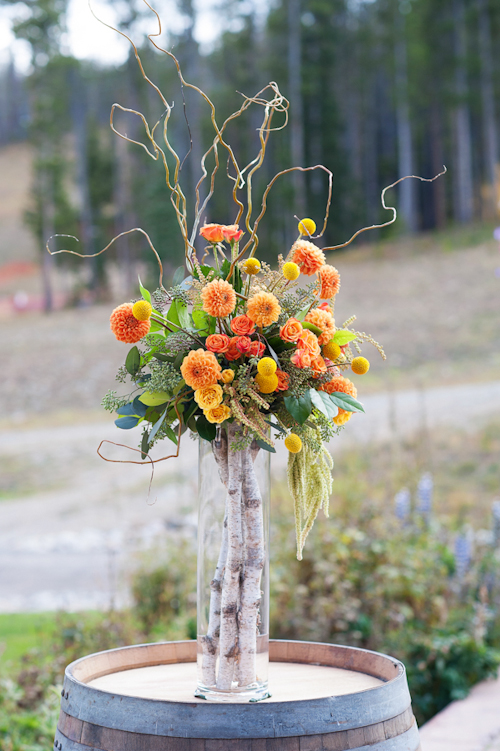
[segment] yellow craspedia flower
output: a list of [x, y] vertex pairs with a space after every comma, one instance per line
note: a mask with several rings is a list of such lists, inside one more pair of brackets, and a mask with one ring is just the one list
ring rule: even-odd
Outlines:
[[369, 361], [365, 358], [361, 356], [354, 358], [351, 364], [351, 369], [355, 374], [362, 375], [368, 372], [370, 365]]
[[212, 409], [204, 410], [204, 415], [210, 423], [222, 423], [231, 416], [231, 409], [226, 405], [220, 405]]
[[309, 218], [305, 218], [299, 222], [298, 227], [299, 233], [302, 235], [313, 235], [316, 230], [316, 225], [314, 221]]
[[200, 408], [204, 410], [216, 408], [221, 404], [223, 397], [222, 387], [217, 384], [212, 384], [195, 390], [194, 394], [194, 398]]
[[291, 433], [286, 437], [285, 442], [285, 446], [289, 452], [294, 454], [300, 452], [302, 448], [302, 440], [297, 434]]
[[151, 316], [152, 311], [152, 307], [150, 303], [144, 300], [140, 300], [135, 303], [132, 308], [132, 313], [135, 318], [140, 321], [144, 321], [148, 320]]
[[344, 425], [351, 418], [353, 413], [345, 410], [339, 409], [337, 416], [333, 418], [333, 422], [338, 426]]
[[278, 378], [276, 374], [265, 376], [259, 373], [255, 376], [255, 380], [258, 386], [261, 393], [268, 394], [274, 392], [277, 388], [279, 383]]
[[225, 385], [232, 382], [234, 378], [234, 371], [231, 369], [226, 369], [222, 371], [221, 375], [221, 379]]
[[323, 356], [333, 361], [337, 359], [341, 353], [341, 349], [339, 345], [331, 339], [328, 343], [323, 346]]
[[275, 361], [270, 357], [265, 357], [260, 359], [257, 365], [258, 374], [265, 377], [271, 376], [275, 374], [277, 369], [277, 365]]
[[293, 281], [297, 279], [300, 274], [300, 267], [296, 263], [292, 262], [288, 262], [283, 265], [282, 272], [285, 278], [289, 281]]
[[260, 261], [254, 257], [248, 259], [242, 264], [242, 268], [244, 272], [248, 275], [254, 275], [260, 272], [261, 266]]

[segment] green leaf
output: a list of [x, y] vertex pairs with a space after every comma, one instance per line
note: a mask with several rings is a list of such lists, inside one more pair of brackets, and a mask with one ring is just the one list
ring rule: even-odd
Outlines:
[[294, 396], [289, 396], [284, 398], [285, 407], [289, 413], [299, 424], [303, 424], [307, 419], [311, 413], [312, 409], [312, 405], [310, 393], [306, 392], [304, 396], [298, 398]]
[[216, 435], [216, 424], [211, 424], [203, 414], [197, 420], [197, 431], [201, 438], [210, 442], [214, 440]]
[[177, 301], [178, 300], [174, 299], [171, 304], [167, 313], [167, 320], [170, 321], [177, 326], [181, 326], [177, 308]]
[[139, 397], [138, 397], [140, 401], [148, 407], [153, 406], [158, 406], [167, 402], [170, 398], [170, 394], [166, 392], [152, 392], [146, 391]]
[[149, 435], [146, 429], [142, 436], [141, 447], [141, 459], [145, 459], [148, 452], [149, 444]]
[[183, 264], [182, 266], [178, 267], [175, 272], [173, 276], [172, 285], [174, 287], [180, 285], [184, 279], [185, 272], [185, 268]]
[[281, 433], [286, 435], [287, 431], [278, 424], [274, 423], [270, 420], [265, 419], [264, 421], [274, 429]]
[[192, 312], [192, 316], [193, 322], [199, 334], [203, 336], [208, 336], [210, 327], [209, 317], [207, 313], [200, 308], [195, 308]]
[[117, 414], [121, 415], [122, 416], [139, 416], [132, 402], [131, 402], [124, 405], [116, 410]]
[[296, 320], [300, 321], [304, 321], [305, 317], [309, 311], [311, 304], [309, 303], [305, 308], [300, 311], [294, 316]]
[[133, 407], [135, 410], [134, 414], [143, 417], [146, 415], [147, 410], [147, 406], [142, 402], [141, 402], [139, 397], [135, 397], [135, 398], [132, 403]]
[[351, 341], [356, 339], [356, 335], [351, 332], [347, 330], [341, 329], [337, 329], [333, 338], [333, 341], [339, 345], [339, 346], [343, 346]]
[[151, 320], [150, 333], [153, 333], [160, 332], [164, 333], [165, 329], [164, 328], [161, 324], [154, 320]]
[[330, 398], [329, 394], [311, 389], [310, 392], [311, 399], [313, 406], [330, 419], [332, 419], [338, 415], [338, 409], [337, 407]]
[[183, 414], [183, 420], [187, 425], [192, 417], [198, 409], [198, 405], [193, 399], [185, 405], [185, 410]]
[[310, 331], [319, 336], [322, 332], [322, 329], [321, 329], [317, 326], [307, 321], [303, 321], [302, 324], [303, 328], [310, 330]]
[[139, 276], [138, 278], [140, 291], [144, 299], [145, 300], [151, 304], [151, 295], [149, 291], [145, 288], [143, 287]]
[[139, 369], [141, 361], [141, 357], [137, 346], [134, 346], [128, 353], [125, 362], [125, 366], [127, 371], [130, 375], [135, 376]]
[[119, 418], [115, 420], [115, 425], [122, 429], [130, 429], [136, 427], [140, 420], [140, 418], [135, 416], [125, 416]]
[[153, 427], [149, 435], [149, 442], [152, 442], [158, 431], [165, 419], [167, 412], [166, 414], [166, 410], [156, 422]]
[[156, 352], [152, 354], [154, 358], [162, 362], [174, 362], [172, 361], [176, 358], [173, 358], [163, 353]]
[[268, 337], [267, 341], [277, 353], [284, 351], [282, 350], [287, 350], [295, 348], [297, 344], [283, 341], [279, 336]]
[[255, 443], [262, 449], [267, 451], [271, 453], [276, 453], [276, 449], [272, 446], [270, 445], [266, 442], [259, 438], [255, 438]]
[[351, 396], [342, 392], [333, 392], [330, 396], [331, 399], [337, 406], [346, 411], [355, 412], [365, 412], [363, 405], [358, 401]]
[[187, 427], [194, 433], [198, 432], [197, 431], [197, 424], [194, 415], [192, 415], [187, 422]]
[[180, 325], [184, 328], [188, 328], [190, 324], [190, 318], [187, 306], [185, 303], [178, 299], [176, 301], [178, 317], [180, 321]]

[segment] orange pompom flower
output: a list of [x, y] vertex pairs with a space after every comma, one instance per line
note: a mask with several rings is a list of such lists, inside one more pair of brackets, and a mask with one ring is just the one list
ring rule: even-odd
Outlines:
[[320, 283], [319, 297], [324, 300], [330, 299], [336, 295], [340, 288], [340, 275], [338, 271], [335, 267], [326, 264], [320, 267], [318, 274]]
[[236, 335], [241, 336], [249, 335], [255, 332], [255, 326], [253, 321], [246, 315], [240, 315], [232, 319], [230, 325], [231, 329]]
[[142, 321], [138, 320], [133, 314], [133, 305], [130, 303], [125, 303], [114, 309], [110, 317], [110, 327], [118, 340], [127, 343], [135, 343], [147, 335], [150, 329], [150, 319]]
[[216, 317], [226, 317], [234, 310], [236, 302], [236, 297], [234, 289], [226, 280], [216, 279], [205, 286], [201, 293], [204, 311], [210, 315]]
[[357, 390], [354, 384], [347, 378], [341, 375], [337, 376], [334, 376], [331, 380], [320, 386], [320, 390], [326, 391], [327, 393], [331, 394], [335, 392], [340, 392], [348, 394], [354, 398], [357, 398]]
[[180, 369], [186, 384], [195, 390], [214, 384], [221, 377], [221, 367], [213, 352], [206, 351], [201, 349], [190, 351], [184, 359]]
[[287, 391], [289, 384], [289, 375], [285, 372], [279, 369], [277, 369], [275, 374], [278, 378], [278, 382], [277, 391]]
[[292, 254], [291, 261], [295, 263], [300, 267], [301, 273], [307, 276], [311, 276], [317, 272], [325, 263], [325, 255], [319, 248], [312, 243], [308, 241], [300, 239], [294, 243], [291, 250]]
[[276, 297], [272, 294], [267, 292], [259, 292], [249, 299], [247, 305], [247, 315], [257, 326], [262, 327], [268, 326], [277, 321], [281, 312], [281, 308]]
[[324, 345], [332, 339], [335, 333], [335, 321], [331, 311], [318, 308], [316, 308], [307, 313], [305, 320], [318, 327], [322, 332], [318, 339], [320, 345]]
[[280, 329], [280, 337], [283, 341], [291, 343], [297, 341], [302, 333], [303, 329], [301, 322], [294, 318], [290, 318]]

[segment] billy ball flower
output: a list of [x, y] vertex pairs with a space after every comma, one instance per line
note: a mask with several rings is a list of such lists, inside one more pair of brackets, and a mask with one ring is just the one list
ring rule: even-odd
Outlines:
[[335, 267], [326, 264], [320, 267], [318, 274], [320, 283], [319, 292], [319, 297], [324, 300], [330, 299], [336, 295], [340, 288], [340, 275], [338, 271]]
[[221, 374], [221, 367], [214, 354], [201, 349], [190, 351], [184, 359], [180, 369], [183, 377], [187, 385], [196, 390], [216, 383]]
[[352, 360], [351, 367], [352, 370], [355, 374], [362, 375], [368, 372], [370, 365], [369, 361], [365, 358], [360, 356], [356, 357]]
[[127, 343], [135, 343], [148, 334], [150, 327], [150, 320], [138, 320], [133, 313], [133, 305], [130, 303], [125, 303], [114, 309], [110, 318], [110, 327], [118, 340]]
[[325, 263], [325, 258], [324, 253], [311, 242], [300, 239], [294, 243], [291, 250], [292, 256], [291, 260], [299, 266], [302, 273], [307, 276], [311, 276], [317, 272]]
[[148, 301], [144, 300], [140, 300], [133, 304], [132, 311], [135, 318], [139, 321], [144, 321], [148, 320], [151, 316], [152, 312], [152, 306]]
[[257, 326], [262, 327], [268, 326], [277, 321], [281, 312], [281, 308], [276, 297], [272, 294], [267, 292], [261, 292], [256, 294], [248, 300], [247, 307], [247, 315]]
[[275, 361], [270, 357], [264, 357], [258, 362], [257, 367], [258, 373], [262, 376], [267, 377], [275, 374], [277, 370], [277, 365]]
[[305, 218], [299, 222], [298, 226], [298, 230], [301, 235], [313, 235], [316, 230], [316, 225], [313, 220], [309, 218]]
[[300, 268], [296, 263], [292, 262], [288, 262], [283, 265], [282, 272], [284, 277], [289, 281], [294, 281], [299, 277], [300, 273]]
[[337, 359], [341, 353], [341, 349], [339, 345], [332, 339], [326, 343], [323, 347], [323, 356], [333, 361]]
[[290, 453], [299, 453], [302, 448], [302, 442], [300, 437], [297, 434], [291, 433], [285, 438], [285, 446]]
[[243, 262], [241, 267], [244, 272], [248, 275], [254, 275], [258, 274], [261, 269], [261, 265], [258, 259], [252, 257]]
[[215, 279], [203, 288], [201, 295], [203, 303], [203, 309], [210, 315], [216, 317], [226, 317], [234, 310], [236, 302], [236, 297], [234, 289], [227, 281], [219, 279]]
[[256, 373], [255, 380], [258, 386], [261, 393], [268, 394], [274, 392], [278, 387], [279, 383], [277, 375], [273, 374], [268, 376], [261, 375], [260, 373]]
[[211, 409], [217, 407], [221, 404], [223, 397], [222, 387], [216, 383], [208, 386], [197, 389], [194, 394], [194, 399], [201, 409]]

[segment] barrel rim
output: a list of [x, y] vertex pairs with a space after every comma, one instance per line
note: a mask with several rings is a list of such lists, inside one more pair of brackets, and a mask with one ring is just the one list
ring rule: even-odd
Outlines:
[[[359, 648], [322, 643], [281, 640], [270, 640], [270, 654], [281, 649], [285, 652], [288, 646], [303, 648], [306, 655], [308, 648], [340, 649], [358, 656], [373, 655], [377, 660], [389, 660], [397, 675], [378, 686], [345, 695], [315, 699], [300, 699], [284, 702], [269, 700], [252, 704], [200, 702], [193, 703], [134, 697], [119, 694], [92, 687], [75, 677], [74, 671], [87, 660], [104, 655], [111, 656], [131, 650], [159, 651], [166, 646], [177, 648], [184, 659], [176, 659], [171, 662], [194, 662], [196, 658], [196, 641], [164, 642], [117, 648], [85, 656], [71, 663], [66, 669], [61, 709], [69, 715], [93, 724], [123, 729], [131, 732], [179, 737], [204, 738], [216, 722], [223, 723], [225, 738], [232, 739], [246, 737], [260, 738], [317, 735], [360, 727], [360, 716], [369, 712], [369, 720], [363, 724], [381, 722], [396, 717], [411, 705], [404, 664], [387, 655]], [[123, 665], [115, 670], [107, 670], [103, 675], [126, 669]], [[370, 702], [365, 701], [366, 692], [371, 692]], [[112, 704], [113, 718], [107, 711]], [[252, 730], [249, 732], [250, 715]], [[163, 664], [159, 662], [141, 664]], [[299, 660], [280, 660], [291, 662]]]

